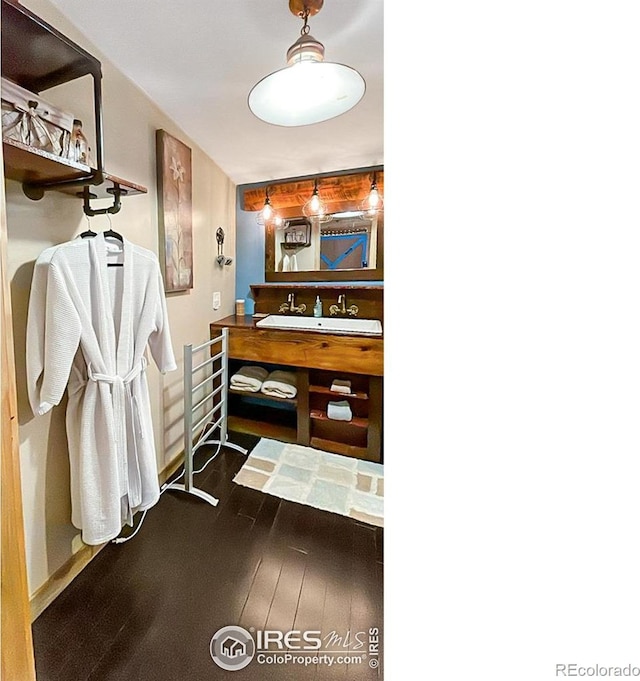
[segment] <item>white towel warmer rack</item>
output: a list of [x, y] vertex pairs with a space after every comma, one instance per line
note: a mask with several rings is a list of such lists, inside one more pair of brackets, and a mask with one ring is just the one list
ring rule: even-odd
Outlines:
[[[184, 484], [171, 483], [165, 488], [187, 492], [215, 506], [219, 503], [218, 499], [194, 486], [193, 481], [193, 458], [196, 451], [204, 445], [217, 445], [229, 447], [246, 455], [248, 450], [228, 441], [227, 424], [228, 372], [228, 328], [224, 327], [218, 337], [195, 347], [190, 344], [183, 346], [184, 370]], [[212, 347], [220, 343], [220, 351], [194, 366], [194, 356], [205, 350], [212, 352]], [[208, 375], [202, 380], [194, 380], [194, 376], [219, 360], [221, 367]], [[194, 423], [197, 413], [211, 402], [213, 406]], [[194, 396], [203, 388], [205, 396], [198, 398], [194, 405]], [[213, 433], [219, 429], [219, 439], [213, 439]], [[220, 384], [214, 388], [215, 380], [220, 376]]]

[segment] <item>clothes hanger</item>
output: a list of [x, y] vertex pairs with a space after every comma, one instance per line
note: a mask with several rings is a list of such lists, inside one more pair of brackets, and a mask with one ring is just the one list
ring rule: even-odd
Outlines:
[[88, 226], [87, 230], [81, 232], [79, 236], [82, 238], [84, 238], [94, 237], [98, 234], [92, 230], [91, 229], [91, 225], [89, 216], [85, 216], [87, 220]]
[[[113, 230], [112, 227], [111, 219], [109, 215], [106, 216], [109, 222], [109, 229], [103, 232], [104, 237], [111, 237], [117, 239], [123, 243], [124, 241], [123, 236], [119, 233]], [[107, 267], [123, 267], [123, 263], [107, 263]]]
[[109, 215], [107, 215], [107, 218], [109, 222], [110, 228], [107, 230], [103, 232], [103, 233], [105, 237], [110, 237], [115, 238], [121, 241], [122, 242], [124, 241], [123, 236], [119, 233], [113, 230], [112, 227], [111, 219]]

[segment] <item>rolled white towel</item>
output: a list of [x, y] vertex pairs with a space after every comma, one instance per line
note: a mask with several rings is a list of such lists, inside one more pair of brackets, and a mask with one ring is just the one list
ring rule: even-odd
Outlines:
[[268, 375], [261, 388], [261, 392], [268, 395], [283, 398], [294, 398], [297, 393], [297, 378], [295, 373], [281, 370], [275, 370]]
[[267, 369], [259, 366], [249, 365], [244, 365], [237, 372], [233, 374], [230, 380], [230, 385], [232, 389], [250, 392], [259, 392], [263, 384], [269, 373]]
[[352, 421], [352, 412], [348, 401], [344, 400], [345, 401], [330, 401], [327, 406], [327, 416], [329, 419], [343, 421]]
[[335, 379], [332, 383], [330, 389], [331, 391], [346, 394], [351, 394], [351, 381], [344, 379]]

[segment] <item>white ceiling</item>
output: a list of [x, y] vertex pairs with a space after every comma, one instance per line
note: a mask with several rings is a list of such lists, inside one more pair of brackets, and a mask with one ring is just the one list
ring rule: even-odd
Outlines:
[[303, 22], [289, 11], [288, 0], [185, 0], [176, 3], [165, 0], [83, 0], [50, 0], [119, 69], [137, 84], [237, 184], [243, 184], [383, 164], [383, 0], [325, 0], [323, 9], [309, 20], [311, 34], [325, 45], [325, 59], [349, 65], [359, 71], [366, 81], [366, 94], [354, 109], [333, 120], [299, 128], [283, 128], [262, 122], [251, 113], [246, 102], [250, 89], [264, 76], [285, 66], [287, 48], [299, 37]]

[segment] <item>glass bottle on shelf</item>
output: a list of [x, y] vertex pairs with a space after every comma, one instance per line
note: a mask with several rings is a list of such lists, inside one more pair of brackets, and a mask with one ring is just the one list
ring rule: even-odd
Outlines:
[[82, 129], [82, 121], [78, 119], [74, 119], [73, 123], [73, 127], [71, 135], [71, 142], [72, 160], [86, 165], [90, 165], [90, 149], [86, 138]]

